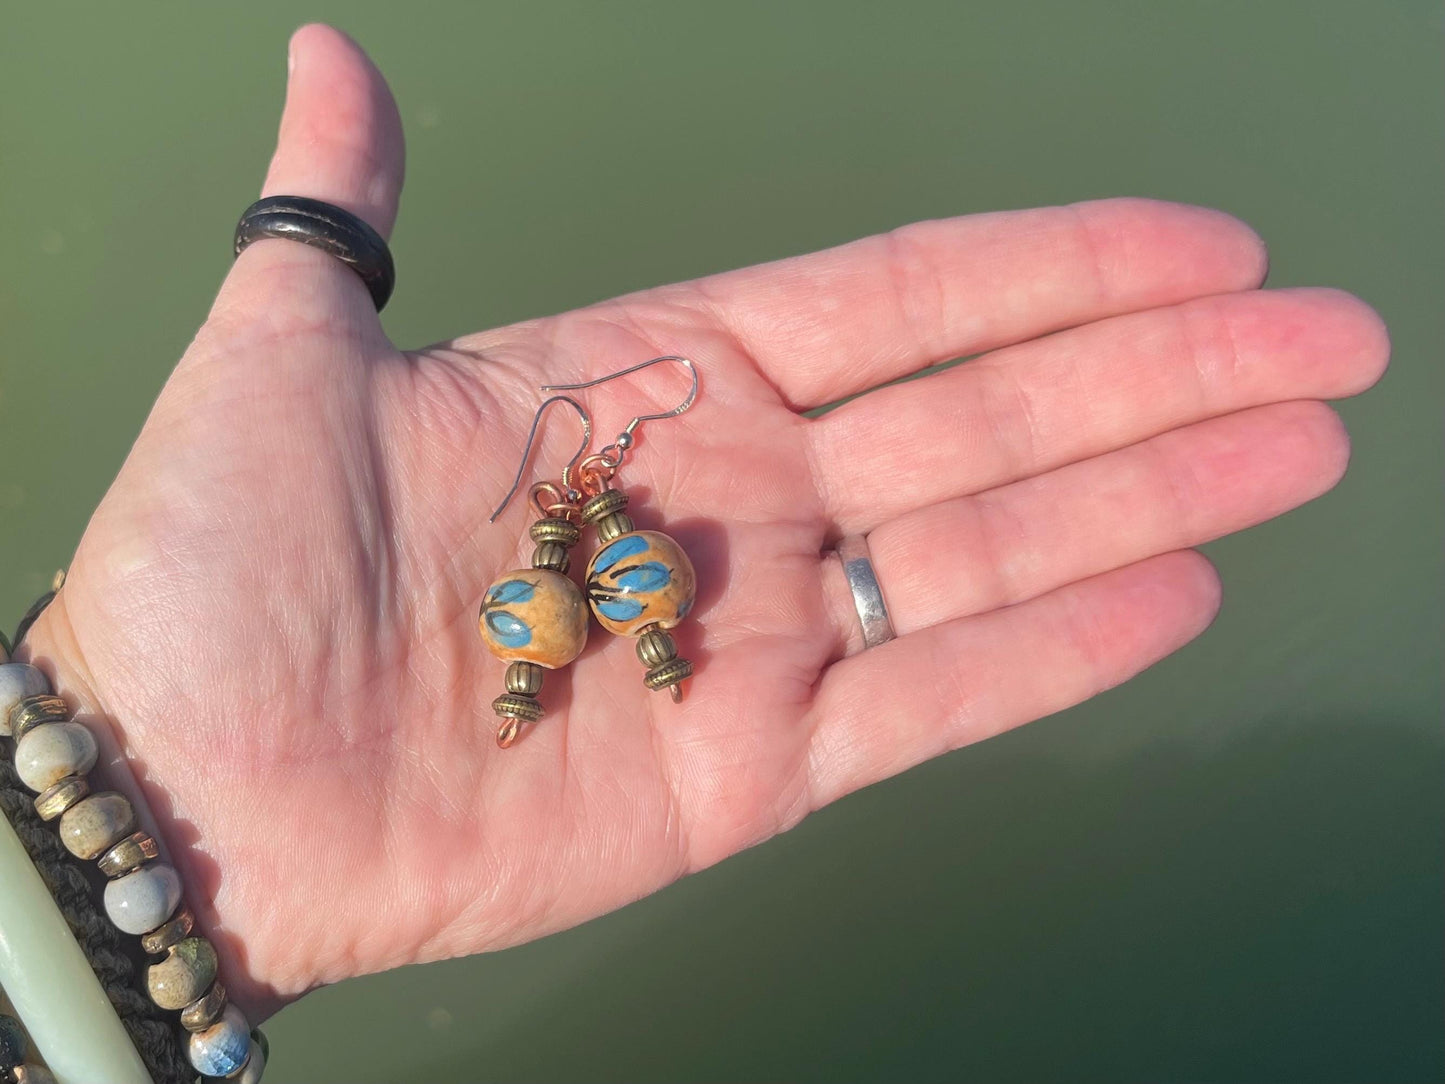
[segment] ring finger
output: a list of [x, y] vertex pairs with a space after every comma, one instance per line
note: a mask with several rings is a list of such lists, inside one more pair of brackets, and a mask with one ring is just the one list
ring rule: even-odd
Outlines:
[[[1195, 424], [1129, 447], [977, 495], [948, 500], [907, 513], [877, 528], [869, 537], [869, 551], [896, 632], [900, 635], [1036, 598], [1061, 586], [1171, 551], [1189, 548], [1270, 518], [1328, 491], [1344, 472], [1349, 444], [1336, 414], [1321, 402], [1291, 402], [1258, 408]], [[826, 559], [825, 571], [847, 654], [863, 649], [861, 630], [837, 560]]]

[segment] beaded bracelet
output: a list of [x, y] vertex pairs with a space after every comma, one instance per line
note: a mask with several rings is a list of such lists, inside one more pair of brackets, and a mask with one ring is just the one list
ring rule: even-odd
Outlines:
[[[208, 939], [193, 935], [194, 920], [191, 911], [181, 906], [182, 888], [176, 869], [161, 860], [157, 840], [139, 828], [134, 806], [122, 793], [109, 791], [92, 794], [87, 777], [100, 752], [90, 729], [72, 718], [65, 701], [54, 694], [44, 673], [26, 663], [0, 663], [0, 734], [13, 740], [14, 769], [24, 787], [37, 794], [33, 808], [44, 821], [58, 823], [60, 841], [75, 858], [95, 862], [107, 879], [103, 893], [104, 911], [118, 930], [139, 937], [142, 951], [159, 959], [146, 969], [146, 990], [159, 1008], [176, 1011], [187, 1034], [187, 1055], [193, 1068], [205, 1077], [229, 1079], [237, 1084], [258, 1084], [269, 1052], [263, 1033], [250, 1028], [241, 1012], [227, 1001], [226, 991], [217, 976], [218, 958]], [[54, 594], [54, 589], [28, 611], [15, 638], [17, 645], [38, 613]]]
[[6, 1080], [8, 1084], [56, 1084], [55, 1077], [44, 1067], [25, 1060], [29, 1053], [28, 1038], [19, 1020], [9, 1015], [0, 1014], [0, 1079]]

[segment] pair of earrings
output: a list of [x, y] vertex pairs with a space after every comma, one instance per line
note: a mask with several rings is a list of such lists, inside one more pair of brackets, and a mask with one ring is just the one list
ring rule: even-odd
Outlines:
[[[510, 571], [499, 577], [485, 592], [479, 618], [480, 635], [488, 649], [506, 664], [505, 691], [491, 705], [500, 719], [497, 741], [504, 748], [514, 743], [524, 723], [538, 722], [544, 712], [538, 697], [546, 670], [564, 667], [576, 659], [587, 642], [588, 608], [608, 632], [637, 639], [636, 654], [647, 669], [643, 683], [652, 690], [668, 689], [674, 701], [682, 700], [682, 683], [693, 673], [693, 663], [680, 657], [669, 631], [686, 618], [695, 601], [695, 574], [688, 556], [674, 539], [660, 532], [638, 529], [625, 511], [630, 498], [612, 483], [645, 423], [679, 416], [693, 405], [699, 390], [698, 371], [690, 359], [669, 354], [584, 383], [542, 386], [543, 392], [584, 390], [663, 362], [676, 362], [688, 370], [692, 383], [686, 399], [669, 411], [634, 417], [612, 443], [591, 455], [591, 417], [579, 402], [563, 394], [546, 399], [535, 413], [517, 476], [491, 521], [503, 513], [520, 486], [544, 412], [554, 403], [567, 402], [583, 421], [583, 442], [562, 472], [560, 482], [540, 481], [531, 486], [530, 500], [539, 516], [528, 531], [535, 545], [530, 568]], [[568, 576], [570, 549], [580, 541], [585, 526], [594, 526], [601, 545], [588, 564], [584, 592]]]

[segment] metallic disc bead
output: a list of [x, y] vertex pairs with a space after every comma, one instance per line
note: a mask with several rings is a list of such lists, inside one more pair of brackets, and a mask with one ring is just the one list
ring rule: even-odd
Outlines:
[[62, 842], [73, 855], [84, 860], [97, 858], [136, 829], [135, 809], [125, 796], [116, 792], [103, 792], [86, 798], [69, 809], [61, 818], [59, 832]]
[[581, 530], [578, 525], [568, 520], [557, 517], [551, 517], [534, 521], [529, 530], [529, 535], [535, 543], [555, 542], [567, 547], [575, 546], [581, 539]]
[[158, 955], [166, 952], [173, 946], [189, 936], [194, 926], [194, 919], [191, 911], [187, 908], [183, 908], [166, 922], [141, 936], [141, 946], [143, 951], [152, 955]]
[[9, 717], [12, 709], [27, 697], [50, 693], [50, 685], [43, 672], [27, 663], [0, 663], [0, 736], [7, 736], [11, 734]]
[[68, 776], [44, 791], [34, 799], [35, 809], [44, 821], [50, 821], [60, 816], [87, 796], [90, 792], [89, 784], [85, 776]]
[[509, 663], [505, 676], [506, 692], [534, 698], [540, 691], [543, 685], [545, 670], [537, 664], [523, 661]]
[[[143, 831], [137, 831], [116, 843], [98, 859], [99, 870], [107, 877], [119, 877], [158, 857], [160, 850], [155, 839]], [[190, 922], [189, 912], [183, 912]]]
[[531, 696], [512, 694], [508, 693], [495, 698], [492, 703], [493, 710], [498, 716], [517, 718], [527, 722], [538, 722], [543, 716], [544, 710], [540, 702]]
[[535, 548], [531, 560], [532, 568], [543, 569], [565, 573], [570, 565], [570, 556], [567, 547], [561, 543], [548, 541], [540, 544]]
[[597, 494], [583, 504], [580, 513], [582, 521], [587, 524], [593, 523], [608, 515], [621, 512], [627, 507], [629, 500], [628, 494], [622, 490], [608, 489]]
[[163, 863], [153, 863], [106, 883], [103, 896], [106, 913], [116, 927], [125, 933], [138, 936], [157, 929], [170, 918], [180, 902], [182, 891], [179, 876], [171, 866]]
[[625, 534], [635, 531], [635, 524], [631, 517], [621, 512], [614, 512], [604, 516], [595, 524], [599, 539], [603, 543], [609, 542]]
[[200, 1031], [211, 1026], [219, 1019], [227, 1004], [227, 995], [223, 985], [218, 979], [203, 995], [184, 1008], [181, 1012], [180, 1019], [183, 1027], [190, 1031]]
[[263, 1041], [259, 1040], [260, 1032], [253, 1029], [251, 1036], [250, 1052], [242, 1070], [231, 1077], [235, 1084], [259, 1084], [262, 1078], [268, 1057], [268, 1051]]
[[20, 1065], [26, 1057], [28, 1046], [28, 1041], [24, 1030], [18, 1019], [9, 1015], [0, 1015], [0, 1071], [10, 1070]]
[[166, 958], [148, 968], [146, 974], [147, 990], [152, 1001], [163, 1010], [182, 1010], [202, 996], [212, 985], [217, 975], [218, 961], [214, 948], [205, 938], [191, 937], [181, 941], [171, 948]]
[[85, 725], [71, 721], [43, 723], [29, 730], [18, 742], [15, 749], [15, 769], [21, 780], [31, 790], [38, 793], [46, 790], [68, 776], [86, 774], [94, 765], [99, 754], [94, 737]]
[[44, 1067], [33, 1064], [26, 1064], [15, 1067], [10, 1073], [15, 1084], [57, 1084], [56, 1079], [50, 1071]]
[[21, 700], [9, 711], [9, 732], [17, 743], [33, 728], [44, 723], [64, 721], [70, 718], [69, 708], [63, 698], [46, 693], [26, 697]]
[[677, 657], [677, 649], [673, 637], [665, 630], [658, 628], [650, 628], [638, 638], [636, 652], [640, 661], [649, 668], [655, 668]]
[[192, 1066], [205, 1077], [225, 1077], [237, 1072], [243, 1067], [251, 1049], [250, 1027], [245, 1018], [234, 1005], [227, 1005], [216, 1022], [204, 1029], [191, 1034], [188, 1046], [188, 1056]]
[[653, 691], [679, 684], [693, 673], [693, 665], [688, 659], [676, 658], [648, 671], [644, 678], [645, 686]]

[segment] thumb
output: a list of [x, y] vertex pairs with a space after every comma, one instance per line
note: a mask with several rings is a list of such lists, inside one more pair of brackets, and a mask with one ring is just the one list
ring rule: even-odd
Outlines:
[[[404, 172], [404, 142], [399, 114], [386, 82], [361, 48], [344, 33], [319, 23], [298, 29], [290, 40], [287, 93], [276, 148], [261, 195], [305, 196], [335, 204], [359, 216], [384, 237], [389, 237], [395, 219]], [[358, 275], [340, 261], [319, 250], [287, 240], [266, 239], [250, 245], [238, 259], [217, 300], [216, 310], [235, 317], [282, 311], [312, 315], [344, 309], [348, 314], [373, 313], [372, 299]]]

